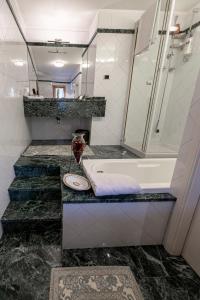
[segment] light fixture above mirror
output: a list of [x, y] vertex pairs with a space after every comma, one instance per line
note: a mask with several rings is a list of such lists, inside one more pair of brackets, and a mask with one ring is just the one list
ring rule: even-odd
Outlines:
[[58, 60], [53, 63], [55, 67], [60, 68], [64, 67], [65, 63], [65, 62], [61, 60]]

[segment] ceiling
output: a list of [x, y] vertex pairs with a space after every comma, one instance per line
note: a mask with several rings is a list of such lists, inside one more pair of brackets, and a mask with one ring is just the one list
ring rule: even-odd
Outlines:
[[[43, 31], [43, 36], [49, 36], [48, 34], [52, 31], [59, 35], [59, 31], [66, 30], [73, 32], [88, 32], [90, 26], [97, 12], [101, 9], [144, 10], [148, 8], [154, 0], [83, 0], [36, 0], [32, 1], [22, 0], [11, 0], [15, 7], [17, 7], [25, 28], [25, 33], [27, 30], [28, 40], [35, 40], [39, 31]], [[187, 10], [200, 1], [195, 0], [176, 0], [176, 10]]]
[[[34, 62], [37, 72], [37, 76], [39, 80], [61, 81], [66, 82], [71, 81], [77, 74], [80, 70], [80, 65], [82, 61], [82, 57], [81, 56], [84, 50], [83, 48], [65, 47], [44, 47], [32, 46], [30, 48]], [[60, 60], [65, 63], [64, 67], [60, 68], [55, 67], [54, 62]], [[59, 53], [51, 53], [57, 51], [57, 49]]]

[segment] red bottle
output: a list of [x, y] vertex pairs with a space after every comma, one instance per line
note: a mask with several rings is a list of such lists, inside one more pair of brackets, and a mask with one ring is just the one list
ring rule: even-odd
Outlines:
[[72, 147], [72, 151], [74, 155], [76, 161], [79, 165], [81, 162], [82, 157], [86, 144], [86, 143], [83, 137], [84, 135], [85, 134], [77, 133], [73, 133], [72, 136], [73, 134]]

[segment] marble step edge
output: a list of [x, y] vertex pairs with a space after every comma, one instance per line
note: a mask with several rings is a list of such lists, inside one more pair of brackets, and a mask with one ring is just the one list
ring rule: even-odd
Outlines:
[[29, 165], [25, 166], [14, 166], [14, 170], [16, 178], [17, 177], [32, 177], [49, 176], [59, 176], [60, 172], [60, 168], [56, 166], [40, 166]]
[[47, 176], [42, 176], [38, 177], [16, 177], [13, 181], [8, 190], [11, 202], [12, 201], [21, 201], [26, 200], [24, 201], [33, 200], [44, 200], [42, 201], [57, 199], [61, 199], [61, 186], [60, 179], [59, 177]]
[[67, 159], [60, 157], [45, 156], [43, 157], [27, 157], [22, 155], [17, 161], [14, 166], [15, 175], [18, 177], [29, 177], [42, 176], [40, 175], [47, 176], [59, 176], [60, 172], [60, 165], [62, 164], [66, 164], [70, 161]]
[[15, 177], [9, 188], [9, 191], [16, 190], [60, 190], [61, 187], [60, 182], [60, 177], [58, 176], [42, 176], [38, 177]]
[[57, 246], [61, 248], [62, 238], [62, 231], [61, 229], [51, 225], [51, 226], [47, 228], [41, 232], [41, 231], [29, 229], [28, 231], [18, 232], [18, 233], [11, 231], [13, 232], [4, 232], [2, 237], [0, 241], [0, 253], [5, 252], [6, 252], [10, 249], [13, 249], [13, 247], [33, 247], [37, 249], [37, 248], [42, 246], [43, 247], [51, 245], [53, 245]]
[[10, 202], [8, 206], [1, 219], [1, 221], [4, 233], [6, 234], [14, 232], [28, 232], [30, 231], [43, 232], [48, 229], [61, 230], [62, 222], [62, 213], [61, 204], [60, 200], [47, 200], [46, 202], [41, 200], [30, 200], [28, 201], [24, 201]]
[[11, 201], [8, 205], [1, 219], [2, 222], [11, 221], [24, 221], [24, 222], [32, 220], [39, 220], [43, 221], [50, 220], [60, 220], [62, 216], [62, 212], [61, 201], [56, 199], [57, 200], [46, 200], [48, 201], [38, 200], [16, 201]]
[[28, 220], [24, 221], [20, 220], [12, 220], [10, 221], [6, 220], [2, 220], [2, 225], [4, 234], [8, 234], [13, 232], [20, 232], [22, 233], [27, 232], [34, 231], [41, 234], [47, 230], [61, 230], [62, 228], [62, 219], [60, 218], [61, 219], [47, 220]]

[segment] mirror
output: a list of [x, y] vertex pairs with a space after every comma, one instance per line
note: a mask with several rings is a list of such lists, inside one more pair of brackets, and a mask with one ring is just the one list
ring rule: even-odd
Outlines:
[[82, 68], [82, 55], [85, 49], [79, 46], [74, 47], [70, 46], [66, 46], [58, 45], [53, 45], [39, 46], [37, 45], [29, 46], [29, 48], [35, 72], [32, 71], [32, 66], [30, 66], [29, 75], [30, 73], [30, 94], [33, 95], [38, 92], [39, 95], [50, 98], [78, 98], [81, 94]]

